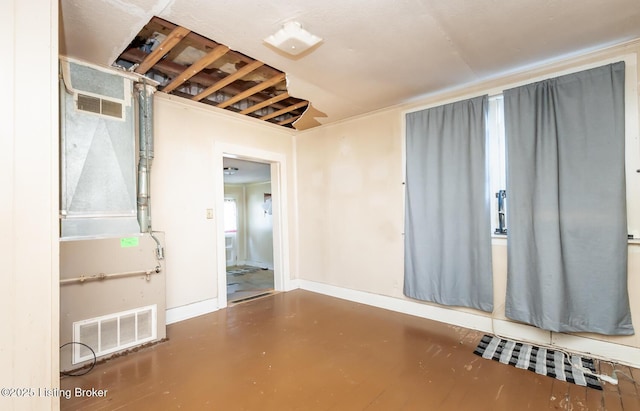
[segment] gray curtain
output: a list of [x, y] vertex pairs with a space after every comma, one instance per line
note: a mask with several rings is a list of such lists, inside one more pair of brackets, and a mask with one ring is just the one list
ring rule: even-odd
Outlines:
[[627, 234], [626, 217], [624, 123], [624, 62], [613, 64], [504, 91], [507, 150], [508, 246], [508, 270], [506, 316], [550, 331], [573, 332], [585, 331], [611, 335], [633, 335], [627, 288]]
[[446, 305], [470, 307], [491, 312], [493, 308], [493, 297], [489, 202], [487, 190], [486, 141], [485, 127], [488, 104], [488, 96], [481, 96], [476, 98], [408, 114], [406, 118], [406, 173], [405, 270], [404, 293], [409, 297]]

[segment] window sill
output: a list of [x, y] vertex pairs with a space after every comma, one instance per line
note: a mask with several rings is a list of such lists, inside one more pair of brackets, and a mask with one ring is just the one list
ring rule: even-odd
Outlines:
[[507, 245], [507, 235], [496, 234], [492, 234], [491, 241], [492, 245]]

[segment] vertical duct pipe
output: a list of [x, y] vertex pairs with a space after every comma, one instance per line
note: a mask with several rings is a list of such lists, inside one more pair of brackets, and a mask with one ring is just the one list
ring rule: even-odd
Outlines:
[[151, 168], [154, 156], [153, 145], [153, 89], [144, 82], [136, 84], [136, 89], [138, 104], [139, 122], [139, 151], [138, 174], [137, 205], [137, 215], [141, 233], [151, 232], [150, 193], [150, 176]]
[[137, 198], [137, 215], [141, 233], [149, 233], [157, 245], [156, 250], [156, 256], [158, 260], [164, 259], [164, 250], [159, 240], [154, 234], [152, 229], [151, 214], [150, 187], [151, 167], [153, 162], [154, 154], [153, 119], [153, 95], [155, 88], [147, 85], [146, 81], [136, 84], [136, 93], [138, 102], [139, 132], [139, 152], [138, 175]]

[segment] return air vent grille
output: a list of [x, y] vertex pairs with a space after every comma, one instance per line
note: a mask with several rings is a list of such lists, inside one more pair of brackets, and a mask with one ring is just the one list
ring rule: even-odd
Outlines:
[[122, 119], [123, 117], [123, 106], [121, 103], [92, 96], [81, 94], [77, 94], [77, 109], [81, 111], [91, 112], [91, 113]]
[[[152, 341], [157, 338], [157, 304], [139, 308], [85, 320], [73, 323], [73, 338], [75, 342], [79, 342], [87, 345], [93, 349], [97, 357], [103, 356]], [[93, 355], [89, 349], [79, 344], [74, 344], [72, 364], [76, 364], [93, 359]]]

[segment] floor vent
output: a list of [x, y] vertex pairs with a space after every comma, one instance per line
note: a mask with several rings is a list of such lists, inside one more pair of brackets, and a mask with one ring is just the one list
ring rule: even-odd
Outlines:
[[[87, 345], [93, 349], [97, 357], [113, 353], [152, 341], [157, 338], [157, 305], [148, 306], [95, 318], [79, 321], [73, 323], [73, 338], [75, 342], [80, 342]], [[76, 364], [93, 359], [93, 354], [89, 349], [79, 344], [75, 344], [72, 363]]]

